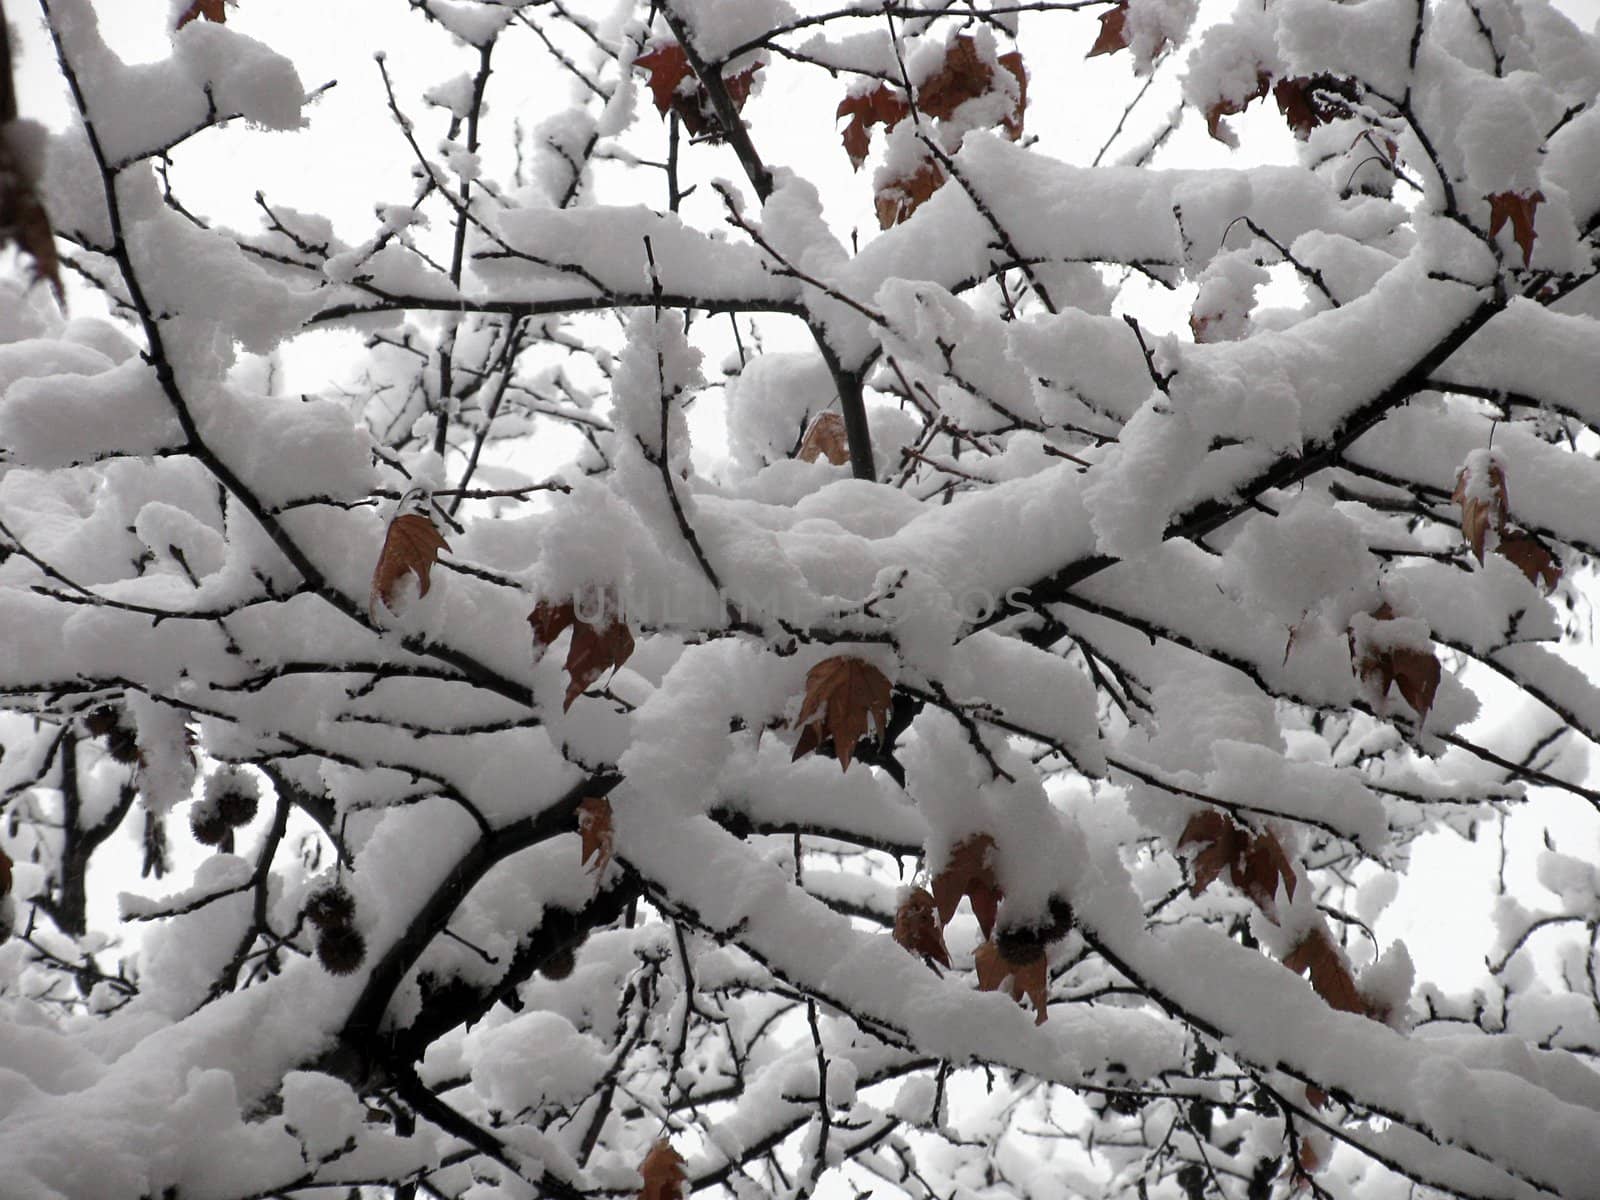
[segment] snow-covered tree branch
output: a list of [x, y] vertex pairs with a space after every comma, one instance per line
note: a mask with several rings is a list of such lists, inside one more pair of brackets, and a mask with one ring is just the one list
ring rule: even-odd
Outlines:
[[[1217, 1197], [1600, 1197], [1600, 811], [1591, 598], [1600, 492], [1600, 42], [1545, 0], [1251, 0], [1234, 11], [1186, 0], [938, 0], [830, 5], [789, 0], [392, 0], [340, 80], [303, 77], [310, 37], [258, 0], [167, 0], [161, 58], [128, 60], [93, 0], [10, 0], [9, 47], [52, 58], [70, 119], [49, 129], [6, 71], [0, 104], [0, 438], [0, 1193], [23, 1200], [555, 1196]], [[1383, 919], [1398, 895], [1456, 886], [1411, 869], [1438, 839], [1500, 840], [1486, 962], [1467, 990], [1430, 981]], [[387, 146], [393, 180], [268, 168], [257, 133]]]

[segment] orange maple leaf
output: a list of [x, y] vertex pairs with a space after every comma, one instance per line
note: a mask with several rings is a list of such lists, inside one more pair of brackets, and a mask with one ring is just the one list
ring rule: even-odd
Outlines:
[[888, 679], [871, 663], [851, 656], [838, 656], [821, 661], [808, 671], [801, 711], [794, 725], [801, 731], [793, 753], [794, 760], [817, 749], [825, 737], [831, 739], [842, 770], [847, 770], [858, 742], [871, 730], [881, 736], [886, 729], [892, 689]]
[[[665, 117], [670, 112], [676, 112], [691, 137], [705, 136], [709, 141], [721, 141], [722, 133], [713, 105], [702, 83], [694, 74], [685, 51], [679, 43], [669, 39], [634, 60], [634, 65], [650, 73], [649, 83], [658, 112]], [[736, 112], [741, 110], [752, 89], [756, 73], [762, 64], [758, 63], [735, 75], [723, 77], [722, 81]], [[692, 82], [692, 86], [684, 86], [686, 80]]]
[[[369, 613], [375, 616], [380, 601], [390, 612], [396, 612], [397, 593], [402, 580], [410, 573], [418, 578], [418, 596], [426, 595], [431, 586], [430, 573], [440, 550], [450, 550], [449, 544], [439, 533], [428, 516], [416, 511], [401, 511], [391, 520], [373, 576], [369, 598]], [[417, 492], [408, 492], [401, 502], [401, 507], [425, 507], [427, 499]]]
[[833, 465], [843, 465], [849, 462], [848, 438], [842, 415], [836, 412], [827, 411], [818, 415], [807, 430], [796, 456], [802, 461], [815, 462], [820, 456]]
[[1099, 15], [1100, 30], [1096, 39], [1086, 57], [1093, 57], [1112, 53], [1128, 47], [1129, 42], [1126, 30], [1126, 22], [1128, 14], [1128, 5], [1127, 0], [1122, 1]]
[[643, 1184], [638, 1194], [638, 1200], [683, 1200], [683, 1190], [686, 1177], [683, 1158], [672, 1148], [669, 1140], [662, 1138], [655, 1143], [645, 1157], [638, 1168]]
[[989, 834], [977, 834], [964, 839], [953, 848], [944, 868], [932, 880], [932, 896], [936, 904], [941, 922], [947, 925], [953, 917], [962, 897], [967, 897], [985, 938], [989, 937], [994, 927], [999, 903], [1003, 894], [989, 860], [995, 845]]
[[585, 798], [578, 806], [578, 821], [581, 843], [581, 861], [597, 877], [603, 875], [612, 859], [614, 837], [611, 805], [605, 795]]
[[1490, 238], [1495, 238], [1508, 221], [1511, 225], [1514, 239], [1523, 252], [1525, 269], [1529, 266], [1536, 234], [1534, 228], [1536, 209], [1545, 198], [1541, 191], [1522, 193], [1509, 191], [1492, 194], [1487, 197], [1490, 205]]
[[910, 952], [936, 961], [948, 968], [951, 962], [943, 937], [934, 899], [925, 889], [914, 888], [896, 910], [893, 931], [894, 941]]
[[663, 117], [673, 108], [679, 86], [686, 78], [692, 77], [689, 62], [681, 45], [674, 41], [668, 41], [635, 58], [634, 67], [650, 72], [649, 85], [658, 111]]

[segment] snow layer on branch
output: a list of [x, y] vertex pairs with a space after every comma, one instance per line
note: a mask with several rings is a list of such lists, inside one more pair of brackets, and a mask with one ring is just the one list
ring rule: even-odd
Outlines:
[[[1276, 452], [1330, 441], [1347, 421], [1408, 372], [1470, 314], [1476, 296], [1468, 287], [1433, 280], [1414, 257], [1385, 275], [1372, 291], [1341, 308], [1328, 310], [1283, 332], [1266, 332], [1240, 342], [1182, 347], [1173, 365], [1164, 368], [1159, 353], [1156, 370], [1176, 369], [1170, 383], [1171, 400], [1157, 396], [1128, 423], [1118, 442], [1089, 473], [1084, 493], [1102, 550], [1125, 557], [1152, 549], [1178, 515], [1203, 501], [1230, 497], [1265, 468]], [[1205, 446], [1214, 438], [1238, 447], [1207, 453]]]
[[1528, 397], [1575, 416], [1590, 425], [1600, 425], [1600, 399], [1593, 382], [1600, 377], [1600, 322], [1589, 316], [1568, 316], [1527, 299], [1515, 298], [1437, 372], [1441, 380], [1491, 392], [1502, 391]]
[[[18, 374], [0, 397], [0, 440], [16, 459], [35, 466], [63, 466], [111, 454], [148, 454], [180, 445], [183, 439], [176, 416], [158, 384], [153, 370], [140, 360], [131, 360], [93, 374], [44, 374], [60, 365], [57, 355], [45, 353], [41, 358], [25, 360], [27, 342], [10, 346], [9, 366]], [[84, 356], [73, 365], [85, 368], [93, 364]]]
[[237, 114], [270, 129], [298, 128], [304, 91], [292, 63], [258, 42], [224, 25], [195, 20], [174, 35], [174, 57], [154, 64], [127, 65], [115, 56], [102, 39], [94, 7], [86, 0], [56, 0], [51, 7], [52, 26], [61, 38], [63, 50], [77, 77], [105, 157], [112, 164], [142, 157], [174, 143], [206, 123], [211, 110], [208, 87], [219, 115]]
[[[657, 279], [667, 295], [694, 297], [704, 304], [782, 302], [795, 295], [793, 286], [777, 279], [765, 268], [763, 255], [753, 247], [688, 227], [674, 214], [658, 214], [642, 206], [597, 206], [575, 210], [520, 209], [499, 215], [498, 232], [513, 251], [528, 257], [480, 260], [475, 269], [496, 294], [533, 303], [544, 297], [599, 295], [596, 289], [632, 296], [647, 297]], [[653, 277], [644, 242], [648, 237], [656, 260]]]
[[693, 34], [694, 45], [708, 61], [719, 62], [734, 48], [747, 41], [764, 36], [772, 28], [795, 19], [797, 11], [783, 0], [675, 0], [673, 7], [686, 21]]

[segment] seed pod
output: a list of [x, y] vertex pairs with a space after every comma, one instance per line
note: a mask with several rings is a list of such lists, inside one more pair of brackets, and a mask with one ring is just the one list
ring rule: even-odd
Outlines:
[[230, 827], [237, 828], [247, 824], [255, 817], [259, 803], [259, 785], [254, 776], [236, 767], [223, 767], [206, 779], [205, 798], [214, 804], [219, 815]]
[[210, 797], [206, 796], [194, 802], [189, 813], [191, 832], [197, 842], [207, 846], [219, 847], [231, 834], [232, 827], [223, 817]]
[[329, 973], [340, 976], [352, 974], [360, 967], [365, 958], [366, 944], [362, 935], [350, 925], [330, 925], [322, 928], [316, 944], [317, 958]]
[[541, 963], [538, 969], [541, 975], [550, 980], [561, 980], [570, 976], [575, 966], [576, 959], [574, 947], [561, 947]]
[[319, 888], [308, 897], [305, 908], [306, 919], [313, 925], [322, 930], [350, 927], [353, 923], [356, 909], [353, 897], [342, 884], [334, 883]]

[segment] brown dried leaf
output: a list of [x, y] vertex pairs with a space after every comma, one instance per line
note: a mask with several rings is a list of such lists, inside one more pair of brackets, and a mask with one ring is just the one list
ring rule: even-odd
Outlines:
[[807, 430], [800, 446], [797, 457], [804, 462], [814, 462], [820, 457], [825, 457], [832, 465], [846, 465], [849, 460], [848, 439], [842, 414], [831, 411], [827, 411], [818, 415]]
[[[694, 74], [685, 51], [678, 42], [667, 40], [635, 59], [633, 65], [650, 73], [649, 84], [657, 110], [663, 116], [675, 111], [691, 137], [704, 137], [713, 142], [722, 140], [722, 132], [715, 110], [703, 85]], [[742, 110], [753, 86], [755, 75], [763, 64], [757, 63], [740, 73], [722, 78], [722, 82], [736, 112]]]
[[566, 712], [583, 692], [609, 670], [620, 668], [632, 654], [635, 643], [627, 624], [607, 615], [604, 624], [592, 625], [579, 618], [573, 621], [573, 631], [565, 666], [569, 679], [562, 710]]
[[1011, 140], [1016, 141], [1022, 137], [1027, 97], [1027, 75], [1022, 56], [1019, 51], [1011, 51], [998, 57], [998, 64], [1013, 75], [1018, 85], [1018, 97], [1012, 113], [1006, 117], [1002, 124], [1003, 129]]
[[879, 189], [875, 198], [875, 206], [881, 229], [886, 229], [907, 219], [944, 184], [946, 178], [942, 169], [932, 158], [924, 158], [911, 176], [892, 180]]
[[808, 672], [801, 710], [795, 724], [802, 732], [793, 755], [795, 759], [816, 749], [824, 738], [831, 738], [842, 770], [847, 770], [857, 743], [872, 729], [881, 736], [886, 727], [891, 700], [891, 686], [887, 678], [872, 664], [856, 657], [838, 656], [820, 661]]
[[893, 940], [911, 953], [921, 955], [938, 962], [948, 968], [952, 965], [944, 941], [933, 897], [925, 889], [917, 888], [911, 891], [896, 911], [893, 932]]
[[1523, 252], [1525, 269], [1529, 266], [1536, 234], [1534, 227], [1537, 206], [1545, 199], [1539, 190], [1530, 193], [1506, 192], [1492, 194], [1487, 197], [1490, 205], [1490, 237], [1494, 239], [1509, 220], [1511, 225], [1514, 239]]
[[223, 0], [194, 0], [180, 16], [175, 27], [180, 29], [195, 19], [199, 18], [218, 23], [225, 23], [226, 18]]
[[1402, 696], [1423, 721], [1431, 708], [1442, 674], [1440, 662], [1433, 653], [1406, 648], [1392, 650], [1393, 676]]
[[665, 117], [674, 106], [679, 86], [685, 79], [693, 77], [687, 57], [681, 45], [674, 41], [668, 41], [635, 58], [634, 67], [650, 72], [649, 86], [659, 114]]
[[909, 114], [910, 108], [902, 94], [884, 83], [871, 90], [848, 95], [841, 101], [836, 111], [836, 117], [851, 116], [843, 134], [843, 142], [855, 169], [859, 170], [867, 155], [870, 145], [870, 126], [881, 123], [890, 131]]
[[1489, 500], [1472, 493], [1481, 492], [1481, 488], [1475, 487], [1471, 471], [1465, 466], [1458, 471], [1452, 501], [1462, 509], [1461, 526], [1463, 534], [1481, 564], [1483, 560], [1487, 531], [1492, 528], [1498, 531], [1505, 526], [1509, 505], [1505, 476], [1502, 467], [1491, 459], [1488, 471]]
[[48, 280], [58, 302], [64, 309], [65, 301], [54, 238], [47, 213], [39, 197], [24, 155], [15, 142], [24, 126], [14, 121], [14, 113], [0, 115], [0, 247], [13, 243], [32, 260], [32, 281]]
[[585, 798], [578, 806], [578, 822], [581, 841], [581, 861], [597, 877], [603, 875], [613, 857], [613, 833], [612, 810], [608, 799], [604, 795]]
[[[1432, 705], [1442, 674], [1440, 663], [1432, 652], [1404, 647], [1369, 647], [1362, 651], [1353, 628], [1346, 632], [1352, 655], [1352, 668], [1365, 685], [1373, 689], [1380, 700], [1386, 697], [1391, 685], [1398, 683], [1402, 696], [1418, 715], [1419, 722], [1424, 721]], [[1385, 601], [1371, 615], [1379, 622], [1395, 619], [1392, 608]]]
[[1343, 954], [1322, 926], [1312, 930], [1283, 960], [1283, 965], [1298, 973], [1308, 973], [1312, 987], [1332, 1007], [1341, 1011], [1367, 1015], [1368, 1007], [1357, 987]]
[[427, 516], [412, 512], [402, 512], [391, 520], [373, 576], [369, 598], [369, 612], [375, 615], [380, 600], [391, 612], [396, 612], [395, 604], [400, 583], [409, 574], [415, 574], [419, 582], [418, 596], [426, 595], [430, 588], [430, 573], [440, 550], [449, 550], [449, 544], [439, 533]]
[[1208, 130], [1212, 138], [1233, 145], [1231, 134], [1225, 133], [1221, 123], [1224, 117], [1244, 112], [1250, 103], [1265, 96], [1271, 81], [1270, 75], [1265, 72], [1258, 72], [1256, 87], [1238, 100], [1223, 98], [1216, 99], [1205, 111]]
[[1500, 535], [1495, 551], [1519, 568], [1530, 582], [1542, 587], [1547, 592], [1553, 590], [1560, 581], [1563, 571], [1552, 551], [1536, 536], [1528, 531], [1508, 525]]
[[536, 655], [542, 653], [575, 619], [574, 605], [569, 601], [557, 606], [540, 600], [527, 618], [533, 630]]
[[1026, 999], [1032, 1002], [1035, 1012], [1035, 1025], [1042, 1024], [1047, 1020], [1048, 960], [1042, 950], [1026, 963], [1015, 963], [1007, 960], [993, 941], [985, 940], [974, 951], [974, 965], [980, 991], [997, 991], [1004, 984], [1007, 992], [1020, 1004]]
[[993, 81], [993, 69], [981, 58], [974, 38], [960, 34], [947, 45], [944, 59], [939, 69], [920, 83], [916, 89], [916, 104], [920, 112], [936, 118], [949, 119], [961, 104], [990, 92]]
[[1350, 116], [1352, 112], [1350, 105], [1357, 99], [1358, 94], [1355, 82], [1349, 78], [1325, 73], [1306, 77], [1281, 78], [1273, 87], [1273, 93], [1281, 112], [1297, 137], [1303, 141], [1316, 126]]
[[985, 938], [992, 934], [999, 903], [1003, 895], [988, 858], [995, 847], [993, 840], [988, 834], [977, 834], [965, 839], [953, 848], [945, 866], [932, 880], [932, 894], [942, 924], [947, 925], [953, 917], [962, 897], [967, 896]]
[[1226, 869], [1236, 861], [1242, 848], [1243, 831], [1225, 815], [1214, 810], [1207, 810], [1195, 815], [1187, 824], [1178, 843], [1179, 850], [1194, 843], [1202, 847], [1192, 863], [1194, 878], [1190, 888], [1190, 894], [1197, 897]]
[[13, 876], [12, 869], [13, 861], [4, 851], [0, 849], [0, 898], [3, 898], [9, 894], [13, 885]]
[[1093, 57], [1112, 53], [1128, 47], [1129, 43], [1126, 30], [1126, 22], [1128, 14], [1128, 5], [1127, 0], [1122, 1], [1099, 15], [1100, 29], [1097, 37], [1086, 57]]
[[663, 1138], [654, 1144], [641, 1163], [638, 1169], [643, 1181], [637, 1200], [683, 1200], [683, 1191], [686, 1178], [683, 1159], [672, 1147], [668, 1139]]
[[1264, 830], [1249, 838], [1241, 856], [1234, 861], [1231, 874], [1232, 882], [1266, 914], [1275, 915], [1276, 896], [1280, 879], [1289, 899], [1293, 899], [1296, 887], [1296, 876], [1280, 842], [1270, 830]]

